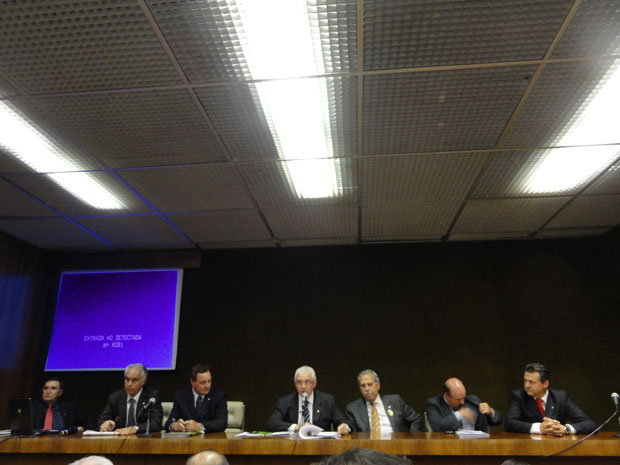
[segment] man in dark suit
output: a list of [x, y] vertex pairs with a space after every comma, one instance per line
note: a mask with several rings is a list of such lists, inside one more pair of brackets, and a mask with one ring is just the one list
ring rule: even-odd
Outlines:
[[506, 415], [505, 426], [506, 431], [511, 432], [537, 434], [546, 434], [560, 436], [567, 434], [588, 434], [596, 429], [596, 424], [580, 409], [570, 400], [565, 391], [549, 389], [549, 368], [539, 363], [530, 363], [525, 367], [524, 378], [524, 388], [512, 392], [510, 404]]
[[380, 385], [380, 380], [376, 372], [367, 368], [358, 374], [358, 380], [360, 391], [363, 397], [348, 404], [346, 408], [347, 417], [354, 432], [370, 432], [374, 434], [382, 434], [396, 432], [418, 432], [423, 430], [423, 418], [404, 402], [399, 395], [379, 395]]
[[[100, 432], [115, 432], [126, 435], [147, 432], [147, 420], [150, 416], [149, 431], [161, 431], [163, 414], [159, 391], [145, 385], [148, 373], [146, 367], [140, 363], [127, 365], [124, 375], [124, 389], [117, 391], [110, 395], [107, 403], [97, 422]], [[146, 405], [152, 399], [156, 400], [148, 412], [144, 411]]]
[[59, 378], [49, 378], [44, 384], [42, 391], [42, 398], [32, 401], [33, 429], [66, 431], [71, 434], [79, 432], [93, 427], [92, 421], [89, 416], [80, 410], [74, 402], [68, 402], [59, 399], [63, 394], [64, 384]]
[[190, 381], [192, 387], [176, 393], [173, 406], [165, 427], [166, 431], [172, 431], [218, 432], [223, 432], [227, 426], [228, 415], [226, 393], [221, 390], [212, 388], [212, 377], [209, 366], [204, 364], [197, 364], [192, 369]]
[[488, 403], [482, 402], [480, 398], [474, 395], [467, 395], [465, 387], [459, 379], [451, 378], [445, 381], [443, 388], [444, 392], [436, 397], [429, 398], [426, 403], [426, 415], [432, 430], [437, 432], [454, 431], [463, 429], [489, 432], [491, 426], [501, 425], [502, 419], [500, 412], [490, 407]]
[[316, 373], [312, 367], [302, 366], [295, 371], [294, 382], [297, 392], [279, 399], [276, 404], [276, 409], [267, 422], [266, 427], [267, 431], [289, 431], [296, 432], [305, 424], [312, 424], [331, 431], [333, 425], [340, 434], [347, 434], [352, 430], [347, 424], [346, 419], [340, 410], [333, 395], [328, 394], [315, 390], [317, 383]]

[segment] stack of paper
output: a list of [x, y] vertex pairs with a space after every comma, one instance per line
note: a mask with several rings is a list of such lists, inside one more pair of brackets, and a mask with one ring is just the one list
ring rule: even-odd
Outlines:
[[482, 431], [472, 430], [459, 430], [455, 433], [462, 439], [471, 439], [488, 438], [491, 436], [487, 433]]

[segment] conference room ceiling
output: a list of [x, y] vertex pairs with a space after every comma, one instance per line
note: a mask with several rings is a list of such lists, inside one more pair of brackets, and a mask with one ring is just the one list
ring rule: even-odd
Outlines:
[[[554, 238], [599, 236], [620, 224], [620, 153], [584, 183], [558, 193], [523, 193], [526, 176], [558, 138], [566, 124], [607, 72], [620, 65], [620, 1], [589, 0], [311, 0], [308, 10], [320, 35], [324, 71], [315, 77], [326, 89], [333, 156], [338, 160], [340, 195], [328, 198], [299, 198], [286, 180], [286, 162], [281, 159], [257, 95], [258, 84], [271, 80], [251, 79], [234, 26], [234, 9], [225, 0], [132, 0], [0, 1], [0, 99], [65, 148], [78, 167], [116, 192], [126, 208], [122, 210], [98, 210], [73, 197], [43, 172], [37, 172], [0, 148], [0, 230], [43, 249], [74, 251], [162, 250], [410, 242]], [[615, 140], [605, 144], [620, 145], [620, 129]]]

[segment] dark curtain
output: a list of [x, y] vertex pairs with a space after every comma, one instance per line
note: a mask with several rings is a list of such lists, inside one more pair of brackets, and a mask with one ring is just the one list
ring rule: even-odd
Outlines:
[[46, 254], [38, 249], [8, 235], [0, 233], [0, 428], [7, 428], [9, 424], [9, 399], [13, 397], [25, 397], [29, 395], [36, 354], [39, 349], [39, 342], [47, 292], [46, 265]]

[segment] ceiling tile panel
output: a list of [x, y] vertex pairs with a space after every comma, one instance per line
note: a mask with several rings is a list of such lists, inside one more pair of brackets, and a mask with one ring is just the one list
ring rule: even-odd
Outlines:
[[364, 101], [363, 154], [403, 153], [419, 151], [432, 151], [486, 149], [494, 147], [511, 116], [529, 82], [529, 78], [535, 71], [535, 66], [520, 66], [479, 69], [470, 69], [450, 71], [438, 71], [369, 76], [364, 79]]
[[[0, 74], [0, 98], [7, 97], [16, 96], [20, 93], [16, 87], [10, 83], [10, 81]], [[1, 67], [0, 65], [0, 69], [2, 69]]]
[[364, 69], [371, 70], [429, 66], [440, 65], [542, 59], [570, 8], [572, 0], [478, 0], [474, 1], [458, 0], [364, 0]]
[[610, 230], [610, 227], [605, 227], [603, 228], [576, 228], [554, 229], [544, 229], [536, 233], [535, 238], [561, 238], [584, 237], [598, 237]]
[[114, 174], [106, 172], [89, 172], [88, 176], [107, 188], [126, 207], [118, 210], [103, 210], [94, 208], [70, 194], [46, 175], [25, 175], [5, 176], [10, 180], [62, 214], [69, 216], [94, 215], [121, 213], [143, 213], [152, 212], [151, 208], [146, 204], [121, 182]]
[[228, 249], [251, 248], [272, 248], [276, 247], [276, 243], [272, 241], [243, 241], [239, 242], [231, 241], [225, 241], [223, 242], [207, 242], [198, 244], [201, 249]]
[[607, 195], [585, 196], [578, 197], [558, 214], [546, 227], [550, 229], [557, 228], [591, 227], [598, 226], [616, 226], [620, 221], [620, 195]]
[[353, 237], [357, 236], [357, 207], [352, 205], [308, 207], [280, 209], [264, 209], [264, 214], [270, 227], [277, 239], [281, 240], [290, 239], [308, 239]]
[[40, 248], [50, 250], [81, 251], [115, 251], [114, 247], [79, 226], [61, 218], [46, 218], [42, 219], [24, 219], [16, 220], [0, 219], [0, 230]]
[[503, 142], [503, 147], [530, 147], [551, 146], [564, 135], [563, 129], [579, 116], [578, 109], [596, 87], [609, 69], [613, 69], [620, 65], [620, 61], [606, 60], [596, 61], [557, 63], [547, 64], [539, 78]]
[[552, 58], [594, 56], [616, 54], [620, 54], [620, 2], [616, 0], [584, 0], [580, 6], [557, 47], [553, 53]]
[[590, 186], [586, 189], [585, 194], [620, 194], [620, 162], [617, 162], [608, 170]]
[[227, 211], [168, 215], [168, 219], [183, 231], [193, 242], [201, 244], [215, 242], [270, 241], [271, 237], [264, 223], [258, 213], [254, 210], [246, 210], [244, 211]]
[[508, 199], [472, 200], [467, 202], [453, 229], [453, 233], [510, 232], [529, 232], [539, 228], [568, 201], [571, 197], [556, 197], [554, 198]]
[[500, 240], [522, 240], [527, 238], [527, 232], [521, 231], [512, 232], [508, 231], [504, 232], [499, 232], [495, 233], [491, 232], [479, 233], [461, 233], [451, 234], [448, 240], [453, 241], [477, 241]]
[[359, 242], [356, 237], [352, 237], [348, 238], [326, 239], [310, 239], [288, 240], [281, 240], [279, 244], [283, 247], [291, 247], [314, 246], [322, 246], [345, 245], [355, 245]]
[[420, 240], [439, 239], [446, 234], [453, 219], [461, 206], [462, 202], [457, 200], [444, 201], [429, 201], [406, 205], [390, 204], [378, 204], [365, 206], [362, 211], [362, 240], [379, 240], [383, 239], [398, 240]]
[[0, 68], [30, 93], [63, 92], [81, 90], [180, 84], [179, 77], [138, 4], [132, 0], [105, 0], [101, 1], [81, 0], [32, 0], [34, 1], [1, 2], [0, 11]]
[[464, 200], [489, 154], [453, 154], [419, 155], [396, 157], [382, 157], [362, 159], [363, 205], [379, 203], [394, 203], [399, 204], [450, 199]]
[[46, 217], [57, 216], [57, 214], [19, 188], [4, 179], [0, 178], [0, 217]]
[[139, 216], [115, 216], [79, 218], [78, 222], [106, 239], [117, 247], [124, 249], [146, 249], [150, 248], [159, 249], [166, 248], [167, 245], [186, 243], [192, 245], [185, 238], [160, 216], [156, 215], [141, 215]]
[[246, 194], [241, 178], [234, 166], [221, 164], [195, 166], [130, 170], [123, 170], [118, 173], [160, 211], [166, 212], [237, 208], [253, 208], [253, 204]]
[[335, 159], [336, 166], [340, 167], [340, 174], [337, 181], [342, 188], [342, 196], [330, 198], [312, 199], [298, 198], [289, 185], [285, 171], [286, 162], [266, 163], [256, 163], [239, 165], [239, 170], [253, 196], [261, 207], [286, 206], [310, 206], [344, 204], [357, 204], [356, 175], [357, 161], [352, 159]]
[[142, 92], [41, 98], [39, 103], [48, 113], [53, 115], [59, 126], [70, 133], [74, 139], [86, 144], [98, 158], [111, 167], [154, 166], [223, 160], [227, 158], [203, 117], [185, 89], [168, 91], [148, 91]]

